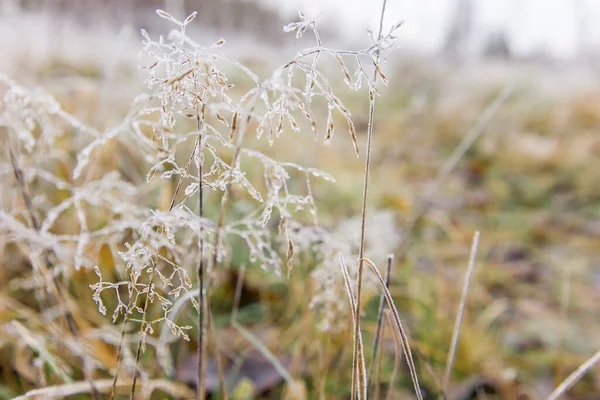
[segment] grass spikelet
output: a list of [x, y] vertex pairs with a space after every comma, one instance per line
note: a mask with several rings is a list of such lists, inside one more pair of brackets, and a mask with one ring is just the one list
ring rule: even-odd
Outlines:
[[334, 130], [334, 126], [332, 114], [332, 108], [330, 107], [328, 112], [327, 123], [327, 129], [326, 133], [325, 142], [326, 144], [330, 143], [331, 140], [333, 136]]
[[194, 67], [192, 67], [182, 73], [172, 77], [164, 80], [164, 82], [170, 85], [180, 81], [189, 75], [197, 69]]
[[224, 125], [227, 127], [231, 126], [229, 124], [223, 116], [218, 112], [216, 112], [215, 115], [218, 120]]
[[238, 123], [239, 112], [236, 110], [233, 115], [232, 117], [230, 135], [230, 141], [232, 141], [236, 131]]
[[335, 56], [337, 60], [341, 67], [345, 77], [345, 82], [350, 86], [354, 85], [353, 84], [352, 79], [350, 73], [347, 68], [342, 58], [339, 54], [336, 53]]
[[354, 124], [351, 119], [348, 116], [347, 120], [350, 134], [354, 149], [355, 153], [358, 159], [360, 156], [358, 140]]
[[385, 85], [388, 85], [389, 83], [389, 79], [385, 76], [380, 67], [378, 63], [375, 63], [375, 69], [377, 73], [380, 77]]

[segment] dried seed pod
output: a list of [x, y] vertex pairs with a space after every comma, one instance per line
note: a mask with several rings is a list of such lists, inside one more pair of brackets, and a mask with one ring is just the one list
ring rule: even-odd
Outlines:
[[215, 115], [217, 119], [227, 127], [229, 127], [229, 124], [222, 115], [218, 112], [216, 112]]
[[359, 157], [359, 148], [357, 136], [356, 132], [355, 127], [351, 119], [348, 116], [347, 120], [349, 128], [350, 135], [353, 143], [354, 148], [357, 158]]
[[288, 114], [287, 116], [291, 127], [294, 132], [300, 132], [300, 128], [299, 126], [291, 114]]
[[163, 81], [165, 83], [172, 84], [179, 81], [184, 78], [188, 75], [194, 71], [195, 71], [195, 67], [194, 67], [187, 70], [180, 74], [170, 78]]
[[160, 9], [157, 9], [156, 12], [159, 16], [172, 22], [176, 24], [181, 26], [182, 25], [181, 22], [176, 19], [168, 13]]
[[375, 64], [375, 68], [378, 74], [381, 78], [384, 84], [387, 85], [389, 84], [389, 82], [388, 78], [384, 75], [379, 66], [379, 64]]
[[238, 118], [239, 114], [237, 110], [236, 110], [233, 115], [231, 125], [230, 137], [230, 141], [233, 140], [234, 135], [238, 125]]
[[339, 54], [335, 53], [335, 56], [339, 63], [345, 76], [346, 83], [349, 85], [352, 85], [352, 79], [348, 69], [347, 68], [342, 58]]
[[329, 108], [329, 111], [327, 121], [327, 131], [325, 139], [325, 144], [329, 144], [333, 135], [334, 131], [334, 125], [332, 115], [332, 108]]
[[288, 244], [287, 259], [287, 263], [288, 269], [292, 270], [290, 269], [294, 266], [293, 265], [295, 250], [293, 242], [291, 239], [288, 239]]
[[280, 112], [279, 116], [279, 120], [276, 132], [276, 136], [278, 139], [283, 132], [283, 121], [284, 119], [282, 114]]
[[317, 136], [318, 134], [317, 125], [314, 119], [310, 118], [311, 125], [311, 129], [314, 135]]

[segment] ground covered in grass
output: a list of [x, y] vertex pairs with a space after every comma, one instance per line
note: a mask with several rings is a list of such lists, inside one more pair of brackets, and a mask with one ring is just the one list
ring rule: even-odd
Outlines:
[[[367, 255], [383, 269], [389, 251], [395, 254], [389, 287], [408, 331], [424, 391], [432, 398], [438, 396], [454, 325], [473, 234], [480, 230], [481, 239], [448, 394], [449, 399], [490, 398], [543, 399], [571, 372], [600, 348], [598, 309], [600, 294], [600, 183], [598, 172], [600, 168], [600, 87], [596, 79], [570, 65], [528, 65], [494, 64], [447, 66], [439, 60], [415, 58], [410, 61], [389, 61], [385, 71], [391, 82], [377, 99], [369, 202]], [[349, 398], [352, 360], [352, 324], [339, 268], [308, 248], [298, 253], [289, 277], [272, 275], [254, 265], [241, 243], [234, 243], [225, 268], [213, 272], [212, 321], [216, 334], [209, 339], [208, 389], [217, 392], [216, 346], [225, 356], [225, 371], [233, 398], [293, 398], [294, 393], [307, 398]], [[75, 352], [52, 341], [52, 333], [64, 328], [41, 315], [27, 279], [31, 267], [23, 248], [11, 241], [10, 229], [0, 229], [0, 398], [10, 398], [32, 389], [83, 380], [82, 366]], [[297, 233], [312, 242], [332, 235], [353, 242], [360, 215], [364, 156], [355, 158], [344, 120], [340, 116], [332, 144], [326, 145], [307, 134], [289, 132], [271, 147], [264, 139], [256, 144], [264, 153], [330, 173], [337, 182], [315, 181], [313, 188], [319, 225]], [[134, 66], [117, 67], [109, 78], [93, 66], [66, 65], [60, 60], [50, 60], [33, 75], [18, 78], [51, 92], [66, 111], [100, 131], [114, 125], [125, 115], [142, 82]], [[115, 249], [104, 243], [92, 243], [86, 248], [87, 268], [57, 277], [66, 284], [76, 323], [97, 363], [93, 375], [101, 389], [112, 382], [110, 370], [116, 367], [120, 325], [99, 314], [89, 286], [97, 282], [94, 264], [104, 276], [121, 276], [123, 264], [115, 252], [125, 250], [125, 242]], [[189, 342], [177, 338], [171, 345], [172, 376], [153, 347], [141, 355], [145, 377], [155, 385], [154, 398], [186, 397], [195, 381], [195, 309], [181, 310], [180, 325], [192, 325]], [[115, 169], [133, 185], [142, 185], [149, 164], [116, 141], [109, 140], [95, 157], [89, 180]], [[344, 89], [340, 83], [340, 96], [352, 114], [362, 153], [365, 147], [368, 112], [368, 94]], [[388, 391], [397, 353], [393, 337], [384, 318], [381, 371], [373, 376], [373, 393]], [[379, 293], [375, 285], [367, 287], [363, 324], [368, 369], [372, 363], [371, 345], [376, 327]], [[43, 166], [67, 181], [73, 172], [79, 138], [67, 134], [58, 142], [65, 161]], [[165, 185], [149, 185], [143, 190], [144, 200], [165, 211], [177, 185], [175, 179]], [[590, 372], [570, 393], [572, 399], [593, 398], [600, 390], [598, 372]], [[60, 202], [67, 194], [33, 179], [29, 188], [35, 201]], [[402, 360], [392, 388], [392, 398], [410, 398], [411, 380]], [[474, 128], [477, 136], [450, 170], [447, 162]], [[107, 216], [97, 207], [89, 217], [89, 230], [100, 229]], [[244, 212], [246, 196], [234, 188], [232, 214]], [[3, 182], [13, 184], [8, 155], [2, 154]], [[68, 233], [77, 218], [74, 212], [54, 229]], [[216, 215], [220, 202], [207, 202], [207, 215]], [[239, 282], [239, 307], [235, 322], [231, 317]], [[138, 333], [133, 326], [126, 336], [134, 348]], [[329, 292], [322, 289], [326, 279], [336, 279]], [[130, 382], [124, 375], [122, 393], [128, 395]], [[260, 68], [272, 67], [262, 60], [249, 60]], [[148, 337], [157, 341], [165, 332], [153, 331]], [[108, 310], [117, 305], [116, 299], [105, 299]], [[291, 184], [303, 187], [301, 174]], [[265, 346], [277, 360], [265, 358]], [[282, 369], [289, 373], [287, 381], [279, 377]], [[313, 224], [309, 212], [304, 221]]]

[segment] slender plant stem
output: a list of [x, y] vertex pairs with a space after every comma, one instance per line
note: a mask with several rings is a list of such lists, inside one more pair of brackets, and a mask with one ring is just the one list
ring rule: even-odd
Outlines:
[[585, 362], [575, 371], [560, 384], [550, 395], [547, 400], [557, 400], [571, 388], [574, 384], [580, 380], [587, 371], [600, 361], [600, 350]]
[[[138, 366], [141, 353], [142, 343], [142, 337], [140, 334], [136, 355], [135, 368], [131, 393], [131, 400], [134, 400], [135, 391], [135, 387], [137, 379]], [[149, 279], [148, 293], [145, 301], [141, 328], [143, 330], [146, 319], [147, 309], [149, 305], [150, 291], [153, 284], [154, 272], [157, 266], [153, 264]], [[193, 150], [184, 169], [184, 173], [188, 171], [196, 155], [196, 151], [200, 151], [200, 141], [202, 137], [200, 133], [199, 133]], [[172, 211], [175, 206], [177, 196], [181, 188], [184, 178], [184, 174], [181, 174], [171, 200], [168, 211]], [[202, 181], [200, 178], [199, 183], [199, 191], [202, 187]], [[202, 290], [199, 291], [199, 296], [202, 296]], [[121, 351], [120, 347], [119, 354]], [[120, 344], [121, 347], [123, 343]]]
[[465, 310], [466, 303], [472, 275], [474, 268], [479, 242], [480, 232], [476, 231], [473, 237], [467, 271], [465, 275], [462, 292], [457, 314], [449, 351], [442, 386], [442, 393], [446, 394], [450, 378], [451, 371], [453, 364], [459, 338], [461, 325]]
[[[382, 293], [380, 297], [380, 302], [378, 310], [378, 315], [375, 335], [374, 337], [372, 355], [372, 359], [368, 377], [368, 388], [372, 387], [371, 386], [371, 382], [377, 357], [377, 352], [380, 339], [381, 327], [382, 329], [383, 314], [385, 303], [385, 295]], [[385, 280], [385, 285], [388, 289], [389, 287], [391, 271], [391, 268], [394, 256], [390, 253], [387, 260], [387, 266]]]
[[206, 351], [205, 328], [205, 293], [204, 288], [205, 276], [204, 253], [203, 221], [204, 215], [203, 188], [203, 139], [202, 130], [204, 122], [204, 115], [199, 112], [197, 114], [197, 124], [198, 134], [196, 156], [198, 160], [197, 165], [199, 186], [198, 191], [199, 211], [198, 213], [200, 221], [199, 232], [199, 243], [198, 241], [199, 250], [197, 274], [199, 288], [198, 295], [199, 310], [198, 319], [198, 339], [197, 390], [197, 400], [203, 400], [205, 397], [205, 381]]
[[149, 277], [148, 290], [144, 304], [141, 327], [140, 332], [140, 337], [138, 343], [136, 354], [135, 368], [134, 373], [132, 385], [131, 389], [130, 400], [135, 400], [135, 390], [137, 381], [138, 373], [138, 367], [141, 354], [141, 350], [143, 346], [143, 335], [144, 325], [146, 324], [147, 312], [149, 306], [154, 276], [154, 272], [157, 267], [154, 263], [151, 267], [152, 268]]
[[[213, 271], [218, 263], [218, 252], [222, 229], [223, 229], [226, 210], [230, 193], [230, 181], [228, 180], [223, 192], [221, 199], [217, 224], [213, 246], [212, 262], [210, 266]], [[239, 160], [242, 147], [243, 139], [246, 128], [250, 120], [258, 95], [257, 93], [251, 100], [247, 117], [244, 124], [238, 128], [235, 152], [232, 158], [231, 168], [235, 168], [239, 164]], [[221, 373], [219, 373], [220, 389], [223, 400], [225, 400], [227, 396], [225, 381]], [[206, 285], [206, 291], [210, 294], [206, 297], [207, 309], [210, 314], [210, 298], [211, 278], [209, 274]], [[220, 358], [220, 354], [217, 352], [217, 358]], [[215, 334], [215, 341], [219, 340], [218, 339]], [[218, 360], [217, 365], [222, 361]], [[232, 132], [233, 136], [236, 132]]]
[[116, 395], [116, 391], [120, 366], [122, 359], [123, 351], [122, 351], [124, 343], [126, 328], [129, 319], [127, 311], [130, 309], [133, 303], [133, 296], [130, 296], [128, 305], [126, 311], [124, 315], [123, 326], [121, 330], [121, 334], [118, 351], [117, 353], [116, 368], [115, 374], [113, 379], [113, 383], [111, 389], [110, 400], [114, 400]]
[[371, 269], [376, 276], [385, 295], [388, 306], [392, 313], [394, 323], [395, 327], [394, 331], [400, 336], [402, 343], [402, 347], [413, 383], [416, 395], [418, 400], [423, 400], [415, 365], [408, 337], [401, 321], [399, 314], [392, 297], [376, 265], [369, 259], [365, 258], [364, 261]]
[[[355, 367], [353, 372], [357, 377], [355, 388], [361, 388], [362, 395], [358, 396], [359, 399], [367, 397], [367, 392], [366, 377], [361, 375], [359, 365], [364, 362], [364, 355], [359, 352], [358, 344], [361, 335], [360, 324], [360, 315], [362, 291], [363, 271], [363, 265], [365, 241], [366, 214], [371, 156], [372, 140], [376, 99], [375, 86], [377, 78], [377, 71], [374, 71], [373, 85], [369, 93], [370, 99], [366, 153], [363, 192], [361, 220], [361, 235], [359, 252], [356, 303], [355, 315], [356, 323], [354, 327], [355, 345], [355, 355], [356, 359], [352, 362]], [[381, 38], [383, 27], [383, 20], [386, 8], [387, 0], [384, 0], [381, 12], [379, 30], [377, 40]], [[379, 52], [377, 52], [376, 59], [376, 64], [379, 60]]]

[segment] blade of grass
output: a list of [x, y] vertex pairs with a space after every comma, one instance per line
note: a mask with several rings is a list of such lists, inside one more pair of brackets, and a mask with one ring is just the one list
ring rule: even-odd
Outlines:
[[576, 383], [586, 374], [588, 370], [592, 368], [600, 359], [600, 350], [585, 362], [559, 385], [550, 395], [547, 400], [557, 400], [564, 394]]
[[395, 329], [402, 339], [402, 346], [411, 376], [417, 398], [423, 400], [423, 399], [413, 358], [408, 338], [401, 321], [399, 314], [392, 297], [375, 263], [367, 258], [362, 259], [371, 269], [378, 278], [381, 288], [385, 295], [388, 306], [392, 312]]
[[[14, 400], [52, 399], [57, 398], [63, 399], [69, 396], [73, 396], [86, 393], [91, 393], [92, 389], [88, 381], [79, 381], [61, 385], [49, 386], [29, 391], [23, 395], [14, 398]], [[193, 398], [193, 391], [189, 389], [186, 385], [175, 383], [165, 379], [150, 380], [148, 383], [149, 394], [156, 390], [160, 390], [176, 398]], [[114, 384], [111, 379], [94, 380], [97, 391], [103, 393], [108, 392]], [[126, 387], [132, 384], [132, 381], [125, 380], [118, 384], [119, 387]]]
[[[364, 376], [366, 374], [364, 361], [364, 357], [361, 357], [360, 354], [364, 354], [362, 340], [362, 335], [353, 335], [354, 340], [358, 339], [358, 343], [354, 343], [353, 350], [353, 366], [352, 387], [352, 391], [358, 399], [364, 398], [362, 396], [366, 399], [366, 394], [363, 390], [359, 390], [361, 383], [359, 378], [358, 380], [358, 375]], [[353, 327], [355, 328], [358, 322], [355, 311], [357, 306], [356, 300], [352, 291], [350, 278], [347, 266], [344, 259], [341, 251], [338, 255], [346, 289], [348, 295], [353, 321]], [[355, 374], [358, 369], [360, 370], [360, 374]], [[358, 351], [358, 355], [354, 354]]]
[[466, 302], [476, 258], [479, 242], [480, 232], [476, 231], [474, 234], [469, 258], [467, 271], [465, 275], [462, 292], [454, 327], [451, 342], [450, 349], [448, 354], [442, 386], [442, 392], [444, 396], [447, 391], [451, 372], [457, 347], [461, 324], [464, 315]]
[[[199, 288], [198, 295], [199, 310], [198, 321], [198, 334], [197, 339], [199, 352], [198, 356], [197, 375], [197, 399], [201, 400], [205, 398], [205, 382], [204, 378], [205, 374], [206, 358], [205, 310], [206, 296], [204, 289], [205, 284], [204, 245], [203, 228], [203, 224], [200, 223], [198, 243], [199, 251], [197, 273], [198, 284]], [[202, 132], [204, 121], [204, 111], [199, 109], [196, 116], [197, 122], [198, 135], [196, 145], [196, 165], [198, 173], [198, 179], [199, 185], [198, 190], [199, 210], [198, 214], [201, 222], [204, 217], [203, 178], [203, 155], [202, 151], [203, 145], [203, 137]], [[222, 392], [226, 388], [221, 388]]]
[[[380, 335], [382, 324], [384, 307], [385, 303], [385, 297], [383, 292], [380, 297], [380, 301], [378, 311], [378, 315], [375, 335], [374, 337], [372, 355], [372, 359], [368, 377], [368, 387], [371, 388], [371, 380], [377, 356], [377, 352], [379, 343]], [[388, 255], [385, 282], [386, 287], [389, 289], [389, 285], [391, 270], [393, 259], [393, 254]]]
[[53, 372], [57, 374], [64, 382], [71, 383], [70, 371], [66, 370], [62, 367], [59, 364], [46, 348], [43, 343], [40, 343], [28, 329], [16, 320], [12, 320], [11, 324], [15, 329], [19, 335], [27, 344], [30, 348], [37, 352]]

